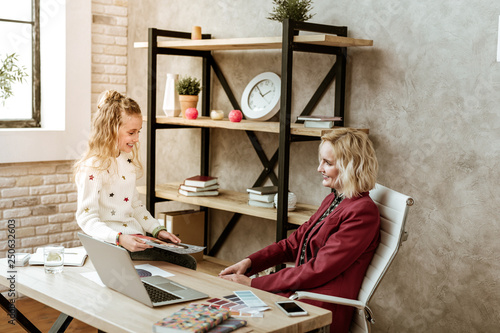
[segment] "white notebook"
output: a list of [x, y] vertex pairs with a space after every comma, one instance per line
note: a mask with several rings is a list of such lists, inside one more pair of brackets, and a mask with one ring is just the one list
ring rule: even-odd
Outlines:
[[[64, 265], [69, 266], [83, 266], [86, 259], [88, 255], [84, 247], [78, 247], [76, 248], [65, 248], [64, 253]], [[43, 247], [37, 249], [35, 253], [31, 255], [29, 262], [30, 265], [44, 265], [43, 254]]]

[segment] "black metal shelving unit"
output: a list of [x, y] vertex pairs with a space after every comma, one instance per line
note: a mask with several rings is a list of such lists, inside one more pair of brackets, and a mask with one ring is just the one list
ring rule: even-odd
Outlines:
[[[276, 241], [285, 238], [288, 230], [298, 227], [287, 222], [287, 203], [289, 183], [290, 144], [295, 141], [319, 140], [319, 137], [292, 135], [290, 128], [291, 123], [293, 58], [294, 52], [304, 52], [336, 55], [335, 61], [300, 115], [310, 115], [315, 107], [335, 79], [335, 94], [334, 115], [344, 117], [345, 99], [347, 47], [324, 45], [315, 45], [293, 42], [294, 35], [302, 31], [347, 37], [347, 27], [342, 27], [285, 20], [283, 26], [281, 50], [282, 54], [281, 81], [281, 94], [279, 124], [279, 147], [269, 160], [253, 131], [245, 131], [262, 164], [263, 170], [252, 186], [262, 186], [268, 178], [279, 188], [277, 216]], [[155, 195], [156, 130], [167, 128], [178, 128], [183, 126], [168, 124], [161, 124], [156, 122], [157, 59], [159, 55], [170, 55], [199, 57], [203, 59], [203, 67], [202, 82], [203, 90], [201, 106], [201, 115], [209, 116], [210, 104], [210, 95], [211, 69], [215, 74], [228, 97], [234, 109], [241, 109], [211, 51], [204, 51], [157, 47], [158, 37], [170, 37], [190, 39], [191, 33], [150, 28], [148, 43], [148, 117], [146, 197], [146, 203], [148, 210], [154, 214], [155, 203], [166, 200]], [[209, 175], [210, 128], [201, 128], [201, 157], [200, 174]], [[241, 214], [235, 213], [211, 249], [206, 254], [214, 256], [220, 248], [240, 218]], [[201, 39], [211, 39], [211, 34], [203, 34]], [[278, 176], [272, 171], [278, 163]], [[343, 121], [335, 124], [343, 126]], [[200, 207], [207, 212], [206, 207]], [[205, 222], [205, 229], [209, 225]]]

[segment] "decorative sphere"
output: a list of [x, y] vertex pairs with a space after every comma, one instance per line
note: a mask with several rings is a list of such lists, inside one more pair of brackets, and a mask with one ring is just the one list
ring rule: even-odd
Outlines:
[[[291, 192], [289, 192], [288, 195], [288, 211], [292, 211], [295, 210], [297, 201], [297, 198], [295, 194]], [[274, 204], [277, 209], [278, 203], [278, 194], [276, 194], [274, 198]]]
[[228, 115], [230, 121], [233, 122], [239, 122], [241, 121], [243, 116], [242, 117], [242, 112], [239, 110], [232, 110], [231, 112], [230, 110], [229, 117]]
[[224, 117], [224, 112], [221, 110], [212, 110], [210, 114], [211, 119], [214, 120], [222, 120]]
[[198, 115], [198, 110], [195, 108], [187, 108], [185, 112], [185, 117], [188, 119], [197, 119]]

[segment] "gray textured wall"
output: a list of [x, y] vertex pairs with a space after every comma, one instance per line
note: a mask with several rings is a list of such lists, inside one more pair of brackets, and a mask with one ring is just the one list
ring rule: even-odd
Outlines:
[[[374, 47], [349, 49], [348, 63], [347, 124], [354, 127], [368, 127], [380, 162], [379, 182], [414, 197], [416, 203], [410, 212], [407, 228], [410, 236], [371, 302], [377, 321], [374, 332], [497, 332], [500, 324], [500, 252], [497, 186], [500, 181], [499, 165], [500, 125], [498, 106], [500, 102], [500, 63], [495, 62], [500, 2], [484, 1], [352, 1], [342, 0], [331, 2], [315, 0], [313, 22], [348, 26], [351, 37], [374, 39]], [[216, 38], [278, 36], [282, 26], [265, 18], [272, 7], [270, 0], [228, 0], [212, 1], [148, 0], [130, 2], [129, 42], [146, 41], [148, 27], [175, 30], [190, 31], [192, 25], [198, 25]], [[212, 174], [219, 176], [222, 187], [242, 191], [254, 181], [260, 171], [260, 164], [245, 134], [237, 131], [212, 130]], [[157, 172], [159, 182], [180, 180], [197, 172], [199, 141], [196, 130], [176, 130], [171, 133], [161, 132], [159, 139], [161, 171]], [[280, 54], [275, 51], [245, 51], [241, 52], [219, 52], [215, 54], [238, 100], [248, 80], [262, 71], [280, 72]], [[321, 185], [317, 171], [317, 143], [295, 143], [290, 151], [292, 164], [290, 188], [302, 202], [318, 204], [327, 192]], [[266, 220], [243, 217], [219, 256], [225, 259], [237, 260], [274, 240], [274, 224]], [[334, 58], [315, 55], [295, 54], [293, 116], [298, 114]], [[146, 109], [146, 74], [147, 52], [129, 46], [129, 93]], [[173, 72], [201, 76], [200, 61], [173, 57], [160, 60], [160, 101], [166, 73]], [[213, 107], [229, 112], [231, 107], [214, 78]], [[269, 157], [277, 147], [277, 135], [259, 133], [259, 137]], [[216, 211], [213, 215], [212, 240], [231, 214]], [[315, 113], [329, 112], [333, 96], [329, 92]]]

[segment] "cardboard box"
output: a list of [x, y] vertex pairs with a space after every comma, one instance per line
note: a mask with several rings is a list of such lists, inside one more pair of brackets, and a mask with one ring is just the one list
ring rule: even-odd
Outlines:
[[[168, 231], [180, 238], [183, 243], [194, 245], [203, 246], [204, 244], [204, 231], [205, 213], [202, 211], [185, 210], [181, 211], [165, 212], [164, 224]], [[203, 252], [191, 254], [198, 262], [203, 260]]]

